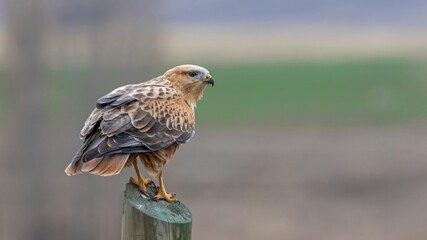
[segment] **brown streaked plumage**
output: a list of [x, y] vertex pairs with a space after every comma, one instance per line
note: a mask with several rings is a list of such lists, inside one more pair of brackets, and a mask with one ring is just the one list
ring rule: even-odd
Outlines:
[[143, 83], [127, 85], [116, 89], [110, 93], [98, 99], [95, 109], [87, 119], [80, 133], [80, 137], [84, 139], [84, 143], [64, 172], [70, 175], [87, 172], [94, 174], [105, 176], [118, 174], [125, 167], [133, 165], [139, 180], [130, 180], [140, 186], [142, 190], [146, 191], [146, 186], [151, 180], [142, 178], [138, 169], [137, 158], [141, 161], [150, 174], [159, 179], [160, 186], [159, 193], [156, 198], [176, 202], [171, 194], [167, 194], [163, 184], [162, 175], [163, 168], [181, 144], [188, 142], [194, 134], [195, 121], [194, 110], [197, 101], [202, 98], [203, 92], [207, 84], [213, 85], [214, 81], [207, 70], [201, 67], [193, 65], [182, 65], [171, 69], [161, 76]]

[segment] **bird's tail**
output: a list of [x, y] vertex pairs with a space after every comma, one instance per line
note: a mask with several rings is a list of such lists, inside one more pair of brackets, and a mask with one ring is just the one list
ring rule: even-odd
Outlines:
[[122, 169], [125, 165], [131, 153], [120, 153], [108, 155], [104, 155], [88, 160], [83, 160], [87, 151], [94, 148], [97, 149], [105, 137], [100, 137], [100, 132], [98, 131], [88, 138], [74, 157], [72, 161], [65, 170], [66, 174], [70, 176], [73, 175], [87, 172], [98, 175], [107, 176], [118, 174]]
[[88, 172], [94, 174], [104, 176], [108, 176], [118, 174], [122, 169], [125, 165], [130, 155], [129, 153], [125, 154], [116, 154], [103, 156], [96, 158], [89, 160], [91, 161], [85, 162], [81, 161], [81, 159], [78, 160], [69, 164], [65, 171], [67, 175], [71, 176], [76, 174]]

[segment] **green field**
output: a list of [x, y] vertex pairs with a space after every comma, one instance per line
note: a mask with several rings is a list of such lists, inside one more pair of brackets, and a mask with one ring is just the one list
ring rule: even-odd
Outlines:
[[371, 59], [369, 60], [349, 60], [321, 62], [293, 62], [227, 65], [208, 66], [216, 80], [215, 88], [208, 88], [197, 110], [198, 121], [202, 124], [214, 122], [218, 124], [229, 123], [266, 123], [279, 124], [284, 121], [291, 122], [344, 123], [385, 123], [407, 121], [419, 121], [427, 118], [427, 73], [422, 62], [399, 59]]
[[[347, 124], [392, 123], [423, 121], [427, 119], [427, 73], [424, 62], [397, 58], [384, 59], [309, 61], [295, 61], [267, 63], [225, 64], [201, 64], [209, 69], [216, 80], [214, 88], [208, 87], [197, 109], [198, 126], [233, 124], [231, 125], [260, 124], [280, 124], [284, 122], [332, 124], [339, 123]], [[104, 85], [89, 94], [83, 90], [92, 84], [87, 70], [59, 70], [49, 74], [49, 87], [46, 99], [51, 116], [61, 115], [81, 110], [81, 118], [87, 116], [94, 105], [94, 100], [116, 87], [124, 84], [123, 79], [106, 81]]]

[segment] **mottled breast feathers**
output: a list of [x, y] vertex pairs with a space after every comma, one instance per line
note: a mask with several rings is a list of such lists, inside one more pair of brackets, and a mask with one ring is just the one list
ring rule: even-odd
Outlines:
[[84, 139], [88, 143], [82, 160], [86, 162], [94, 158], [110, 154], [156, 151], [167, 147], [174, 143], [187, 143], [194, 134], [194, 112], [179, 92], [170, 86], [169, 81], [160, 77], [144, 83], [123, 86], [100, 98], [97, 102], [96, 108], [88, 118], [79, 136]]

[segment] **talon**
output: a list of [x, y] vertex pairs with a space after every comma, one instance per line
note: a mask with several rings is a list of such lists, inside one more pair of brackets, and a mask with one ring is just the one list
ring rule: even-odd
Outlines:
[[171, 197], [170, 194], [166, 194], [166, 195], [160, 193], [158, 194], [155, 196], [154, 195], [155, 201], [162, 199], [167, 201], [168, 202], [178, 202], [178, 200]]
[[151, 181], [147, 184], [150, 185], [152, 185], [154, 187], [158, 188], [158, 187], [153, 180], [149, 180]]
[[157, 196], [152, 196], [151, 200], [158, 202], [157, 201], [159, 200]]
[[178, 200], [174, 198], [177, 195], [174, 193], [169, 193], [169, 194], [160, 190], [157, 195], [154, 196], [155, 199], [156, 197], [156, 201], [159, 200], [166, 200], [168, 202], [178, 202]]

